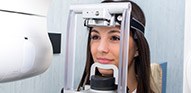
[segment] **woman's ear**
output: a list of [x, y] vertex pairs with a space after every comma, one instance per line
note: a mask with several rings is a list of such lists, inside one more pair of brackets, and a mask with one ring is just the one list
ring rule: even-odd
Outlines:
[[139, 56], [139, 53], [137, 49], [134, 56], [135, 57]]

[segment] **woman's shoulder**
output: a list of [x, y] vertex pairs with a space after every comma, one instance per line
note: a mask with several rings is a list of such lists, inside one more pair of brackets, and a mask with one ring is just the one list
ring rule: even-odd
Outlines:
[[161, 93], [162, 89], [162, 69], [160, 65], [161, 64], [153, 63], [151, 65], [151, 77], [150, 81], [151, 85], [150, 83], [151, 87], [151, 88], [154, 92], [155, 93]]

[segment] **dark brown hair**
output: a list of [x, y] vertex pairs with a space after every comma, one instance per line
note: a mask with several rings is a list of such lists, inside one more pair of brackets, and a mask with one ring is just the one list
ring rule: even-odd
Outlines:
[[[131, 29], [131, 33], [132, 32], [134, 37], [134, 41], [136, 42], [138, 48], [139, 56], [138, 55], [135, 59], [135, 72], [137, 76], [138, 85], [137, 88], [137, 93], [153, 93], [153, 92], [150, 86], [150, 78], [151, 74], [150, 65], [150, 52], [148, 44], [143, 32], [135, 30], [136, 29]], [[78, 87], [78, 90], [86, 84], [89, 84], [89, 80], [90, 70], [91, 65], [94, 63], [90, 50], [90, 39], [88, 39], [87, 52], [86, 64], [84, 72], [82, 78]], [[135, 3], [131, 1], [127, 0], [106, 0], [101, 3], [118, 2], [130, 2], [132, 5], [132, 9], [131, 16], [138, 20], [139, 21], [144, 25], [145, 25], [145, 17], [143, 12], [139, 6]], [[90, 36], [91, 28], [89, 28], [89, 38]], [[97, 73], [99, 74], [98, 70]]]

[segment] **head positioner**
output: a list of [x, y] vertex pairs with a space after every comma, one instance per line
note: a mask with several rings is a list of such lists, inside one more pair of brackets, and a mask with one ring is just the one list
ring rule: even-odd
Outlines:
[[[130, 24], [130, 28], [141, 32], [144, 33], [144, 28], [145, 30], [143, 23], [142, 23], [131, 15]], [[126, 2], [135, 3], [130, 0], [102, 0], [102, 3], [122, 3], [123, 2], [124, 3]], [[120, 24], [122, 19], [120, 20], [117, 19], [117, 20]], [[117, 14], [117, 16], [120, 16], [122, 15], [121, 14]], [[120, 17], [120, 19], [121, 18], [123, 17]], [[131, 14], [132, 14], [132, 13], [131, 12]], [[118, 18], [118, 17], [117, 17], [117, 18]]]
[[[128, 44], [129, 38], [129, 34], [130, 28], [134, 28], [143, 31], [144, 27], [144, 25], [142, 30], [141, 26], [139, 22], [133, 18], [131, 18], [131, 12], [132, 8], [130, 2], [121, 2], [117, 3], [108, 3], [94, 4], [76, 5], [70, 6], [69, 18], [68, 22], [67, 35], [68, 36], [66, 41], [67, 41], [66, 51], [66, 55], [72, 55], [70, 56], [66, 56], [66, 61], [67, 65], [64, 66], [66, 66], [65, 75], [66, 76], [64, 85], [65, 89], [69, 90], [73, 90], [73, 83], [70, 83], [74, 81], [74, 73], [70, 73], [75, 71], [73, 71], [74, 67], [75, 56], [73, 56], [75, 52], [71, 52], [71, 51], [75, 51], [76, 47], [75, 45], [76, 39], [75, 37], [77, 33], [77, 17], [75, 16], [81, 14], [83, 19], [84, 19], [84, 25], [88, 27], [101, 26], [105, 26], [109, 27], [116, 26], [120, 26], [120, 50], [119, 65], [118, 69], [119, 73], [118, 76], [120, 77], [118, 80], [118, 91], [124, 91], [121, 93], [125, 93], [127, 83], [123, 83], [127, 81], [127, 79], [128, 65], [128, 52], [129, 42]], [[132, 25], [132, 26], [129, 24], [139, 24], [137, 25]]]
[[[109, 8], [107, 7], [103, 7], [105, 8], [95, 8], [85, 9], [82, 14], [83, 14], [83, 18], [85, 19], [84, 24], [84, 25], [88, 27], [99, 26], [113, 26], [120, 25], [122, 20], [122, 13], [115, 13], [111, 12]], [[141, 32], [144, 33], [144, 29], [145, 29], [143, 24], [135, 18], [131, 16], [130, 19], [130, 28]], [[109, 5], [109, 3], [102, 3], [103, 5], [106, 4], [104, 5]], [[118, 3], [114, 3], [112, 4], [116, 4]], [[121, 4], [123, 4], [122, 2]]]
[[[84, 24], [84, 25], [89, 27], [96, 26], [111, 26], [120, 25], [121, 24], [121, 20], [123, 19], [118, 19], [117, 17], [119, 16], [114, 16], [112, 17], [110, 18], [112, 19], [105, 19], [93, 18], [89, 18], [85, 19]], [[130, 20], [130, 28], [141, 32], [144, 33], [144, 29], [145, 29], [144, 25], [139, 21], [133, 17], [131, 17]]]

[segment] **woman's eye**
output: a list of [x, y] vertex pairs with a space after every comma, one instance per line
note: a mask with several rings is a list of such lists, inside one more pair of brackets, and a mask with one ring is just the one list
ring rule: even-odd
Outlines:
[[91, 38], [91, 40], [99, 40], [101, 38], [97, 35], [93, 35], [89, 38]]
[[118, 36], [113, 36], [112, 35], [111, 40], [115, 41], [119, 41], [120, 39], [120, 37]]

